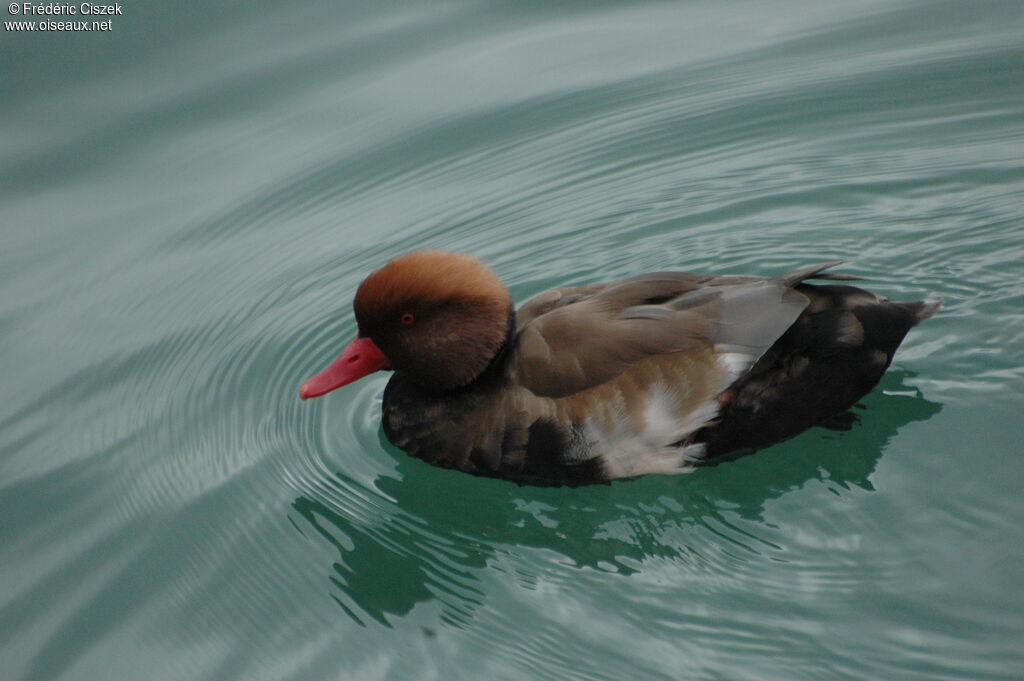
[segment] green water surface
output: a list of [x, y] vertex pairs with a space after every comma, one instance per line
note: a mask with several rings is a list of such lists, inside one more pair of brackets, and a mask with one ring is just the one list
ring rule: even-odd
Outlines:
[[[125, 1], [109, 32], [0, 32], [0, 680], [272, 680], [1010, 680], [1024, 677], [1024, 51], [1024, 5], [1018, 1], [776, 2], [243, 2], [163, 3]], [[392, 256], [425, 246], [473, 252], [497, 270], [518, 302], [554, 286], [664, 269], [770, 275], [838, 257], [892, 298], [945, 297], [944, 311], [913, 331], [847, 432], [818, 428], [750, 457], [680, 477], [652, 477], [578, 489], [538, 489], [432, 468], [386, 444], [379, 425], [383, 373], [306, 404], [297, 399], [298, 384], [336, 355], [355, 332], [349, 301], [363, 276]]]

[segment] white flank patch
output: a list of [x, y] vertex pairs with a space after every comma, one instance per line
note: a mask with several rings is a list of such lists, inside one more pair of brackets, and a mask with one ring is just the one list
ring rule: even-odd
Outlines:
[[708, 401], [689, 414], [681, 413], [677, 394], [670, 388], [660, 384], [652, 386], [641, 418], [633, 419], [624, 414], [619, 415], [609, 433], [592, 418], [584, 425], [584, 436], [591, 445], [591, 453], [601, 457], [603, 466], [609, 477], [628, 477], [649, 474], [677, 474], [693, 471], [693, 463], [699, 460], [704, 450], [704, 444], [681, 446], [677, 443], [715, 417], [719, 406], [716, 400]]
[[652, 387], [644, 412], [645, 429], [641, 436], [649, 444], [653, 445], [666, 444], [678, 440], [677, 434], [679, 429], [679, 409], [675, 391], [668, 389], [662, 385], [655, 383]]
[[725, 371], [727, 377], [720, 389], [723, 390], [745, 374], [754, 362], [756, 358], [751, 354], [737, 351], [733, 349], [727, 349], [723, 346], [717, 344], [714, 348], [717, 362], [721, 368]]

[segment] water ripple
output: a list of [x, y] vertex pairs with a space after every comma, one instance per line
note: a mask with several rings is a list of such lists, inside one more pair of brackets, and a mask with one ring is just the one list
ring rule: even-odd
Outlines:
[[[207, 31], [65, 90], [14, 78], [24, 97], [4, 101], [4, 223], [13, 225], [0, 304], [0, 351], [14, 399], [0, 406], [0, 502], [7, 573], [0, 622], [5, 677], [20, 678], [382, 678], [809, 678], [1008, 679], [1019, 666], [1017, 576], [1004, 566], [1023, 510], [1014, 487], [1024, 319], [1020, 312], [1022, 163], [1020, 5], [1012, 2], [818, 5], [788, 1], [769, 11], [752, 3], [553, 6], [449, 3], [437, 8], [339, 8], [312, 1], [301, 34], [283, 10], [237, 22], [215, 39]], [[355, 333], [350, 302], [361, 277], [390, 257], [423, 246], [474, 252], [494, 266], [519, 301], [552, 286], [663, 269], [771, 274], [835, 257], [891, 298], [946, 297], [943, 313], [909, 335], [892, 368], [841, 433], [820, 428], [752, 457], [680, 478], [654, 478], [572, 490], [522, 488], [429, 467], [386, 444], [380, 429], [381, 374], [315, 401], [299, 402], [297, 385], [332, 359]], [[234, 40], [277, 46], [257, 59]], [[78, 109], [77, 127], [57, 116]]]

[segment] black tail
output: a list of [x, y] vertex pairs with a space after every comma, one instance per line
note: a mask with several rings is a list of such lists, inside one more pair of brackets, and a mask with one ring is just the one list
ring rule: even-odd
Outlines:
[[717, 463], [781, 441], [848, 409], [878, 383], [909, 329], [934, 315], [941, 307], [942, 299], [928, 299], [911, 302], [894, 302], [868, 291], [851, 286], [799, 284], [796, 288], [811, 301], [806, 310], [747, 373], [721, 394], [722, 407], [717, 421], [697, 432], [691, 441], [706, 443], [705, 462]]

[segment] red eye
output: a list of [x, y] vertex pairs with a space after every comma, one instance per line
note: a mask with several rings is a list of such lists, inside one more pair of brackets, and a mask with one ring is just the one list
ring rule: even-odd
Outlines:
[[400, 321], [403, 326], [409, 326], [413, 324], [415, 320], [414, 314], [406, 312], [402, 315]]

